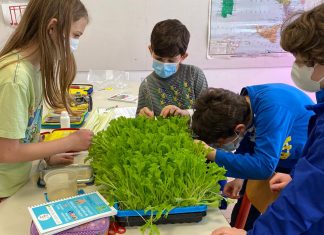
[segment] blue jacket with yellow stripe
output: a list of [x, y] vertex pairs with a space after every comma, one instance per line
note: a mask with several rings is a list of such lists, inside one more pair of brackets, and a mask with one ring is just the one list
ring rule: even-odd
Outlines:
[[307, 138], [307, 128], [309, 120], [313, 113], [312, 111], [306, 110], [305, 106], [313, 103], [309, 97], [304, 93], [296, 88], [285, 84], [265, 84], [245, 87], [241, 92], [241, 95], [248, 96], [250, 99], [253, 116], [253, 123], [249, 128], [235, 154], [218, 149], [217, 150], [215, 162], [220, 166], [224, 166], [227, 170], [227, 176], [232, 177], [246, 179], [267, 179], [273, 174], [277, 167], [283, 169], [289, 170], [293, 168], [301, 154]]

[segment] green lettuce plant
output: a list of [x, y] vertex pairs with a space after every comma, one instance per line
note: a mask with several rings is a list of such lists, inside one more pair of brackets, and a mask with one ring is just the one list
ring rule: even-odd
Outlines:
[[159, 117], [155, 120], [140, 117], [129, 119], [122, 117], [112, 121], [107, 129], [98, 133], [93, 139], [93, 143], [89, 151], [89, 157], [95, 173], [95, 183], [99, 186], [99, 190], [111, 204], [118, 200], [119, 209], [153, 211], [157, 212], [156, 217], [152, 216], [142, 228], [143, 233], [148, 227], [151, 234], [160, 233], [154, 222], [160, 218], [165, 211], [165, 217], [171, 209], [177, 207], [192, 206], [205, 204], [217, 207], [222, 198], [218, 181], [224, 179], [225, 169], [219, 167], [214, 163], [206, 163], [205, 157], [208, 151], [203, 145], [194, 143], [188, 125], [188, 118], [180, 117], [173, 117], [166, 119]]

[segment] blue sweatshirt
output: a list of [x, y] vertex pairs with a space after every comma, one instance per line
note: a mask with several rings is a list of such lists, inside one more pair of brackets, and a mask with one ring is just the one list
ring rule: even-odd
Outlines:
[[249, 235], [256, 234], [266, 234], [264, 235], [283, 234], [291, 235], [299, 234], [308, 235], [323, 234], [324, 230], [324, 202], [323, 204], [324, 192], [323, 182], [324, 176], [324, 103], [307, 107], [316, 113], [312, 118], [309, 127], [309, 137], [303, 152], [303, 156], [296, 164], [292, 180], [281, 193], [279, 197], [255, 223], [253, 229], [248, 232]]
[[322, 89], [314, 94], [316, 94], [316, 96], [317, 103], [323, 103], [324, 101], [324, 88]]
[[253, 116], [252, 124], [249, 128], [235, 154], [218, 149], [217, 150], [215, 162], [220, 166], [224, 166], [227, 170], [227, 176], [232, 177], [246, 179], [267, 179], [272, 175], [277, 167], [284, 168], [290, 170], [296, 163], [301, 154], [307, 138], [307, 128], [309, 120], [313, 112], [306, 110], [305, 106], [313, 103], [309, 97], [301, 91], [291, 86], [284, 84], [266, 84], [246, 87], [242, 90], [241, 95], [248, 96], [250, 99]]

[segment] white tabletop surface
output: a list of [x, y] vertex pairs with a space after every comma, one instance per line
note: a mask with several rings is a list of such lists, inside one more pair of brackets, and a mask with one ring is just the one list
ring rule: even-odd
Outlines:
[[[10, 198], [0, 203], [0, 235], [28, 235], [31, 222], [31, 218], [26, 207], [46, 202], [44, 195], [45, 189], [38, 188], [32, 179], [26, 185]], [[209, 235], [215, 229], [222, 226], [229, 226], [227, 221], [218, 209], [212, 208], [208, 210], [207, 215], [201, 222], [195, 223], [171, 224], [158, 226], [162, 235], [177, 235], [182, 234], [191, 235]], [[141, 234], [139, 228], [140, 227], [127, 227], [126, 234]], [[95, 186], [89, 186], [83, 189], [87, 192], [96, 191]]]
[[[45, 190], [37, 187], [35, 173], [37, 162], [36, 160], [33, 165], [32, 175], [30, 181], [15, 194], [4, 201], [0, 203], [0, 235], [28, 235], [30, 230], [31, 218], [27, 209], [28, 206], [31, 206], [45, 202], [44, 194]], [[208, 209], [207, 215], [200, 223], [188, 223], [178, 224], [160, 225], [158, 226], [161, 232], [161, 235], [175, 235], [184, 234], [188, 235], [193, 234], [198, 235], [210, 234], [215, 229], [222, 226], [230, 226], [218, 209]], [[107, 100], [108, 97], [121, 91], [114, 89], [110, 91], [105, 90], [95, 91], [93, 95], [94, 107], [108, 107], [117, 105], [120, 107], [136, 106], [136, 104], [118, 102]], [[122, 91], [135, 95], [137, 95], [138, 89], [138, 83], [134, 84], [130, 83], [130, 85]], [[138, 227], [127, 227], [126, 234], [141, 234], [141, 233]], [[89, 186], [83, 189], [87, 192], [95, 191], [96, 190], [95, 186]]]

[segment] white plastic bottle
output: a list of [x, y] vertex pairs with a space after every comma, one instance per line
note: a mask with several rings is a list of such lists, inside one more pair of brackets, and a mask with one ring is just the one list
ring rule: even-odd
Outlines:
[[67, 111], [62, 111], [60, 117], [60, 124], [61, 128], [70, 128], [70, 119], [69, 115]]

